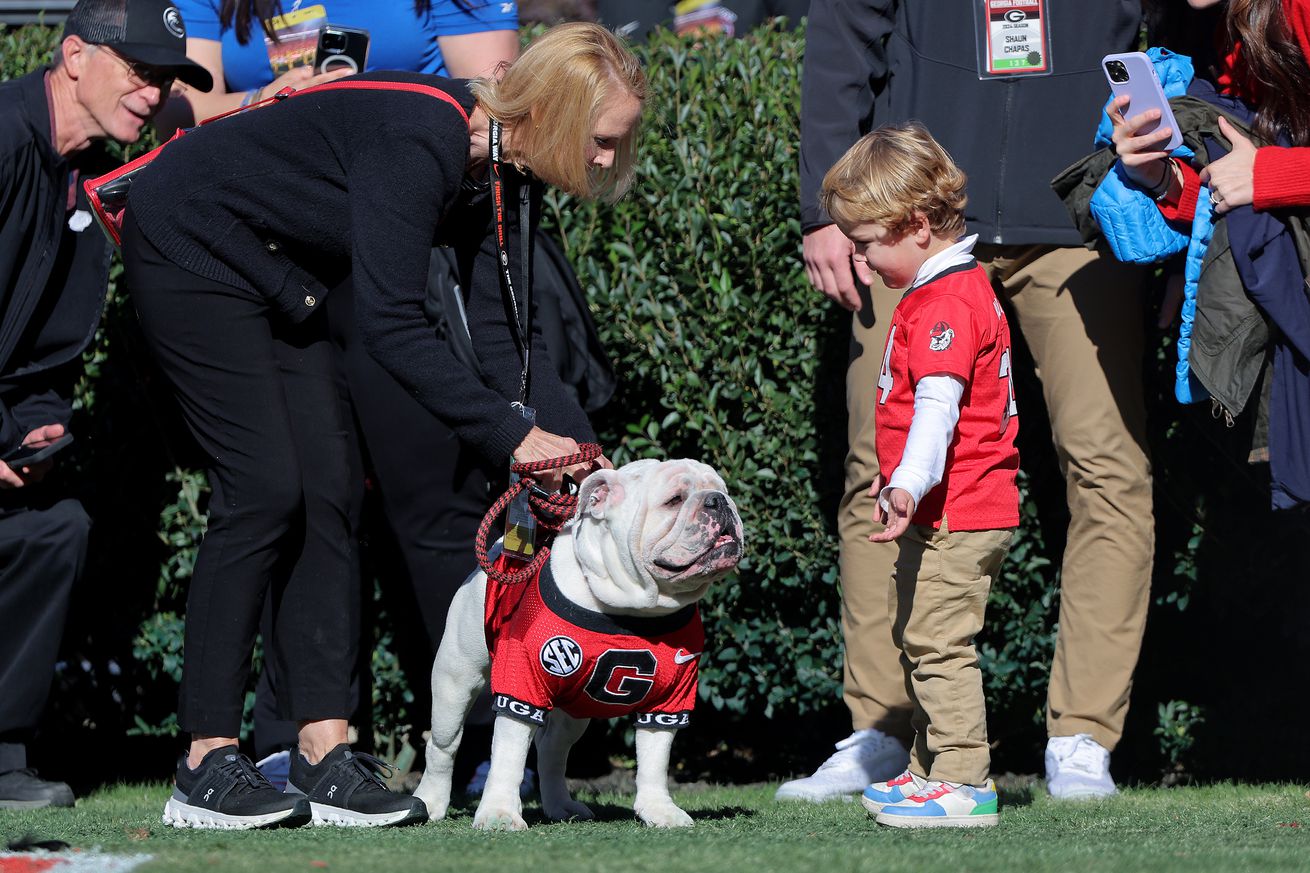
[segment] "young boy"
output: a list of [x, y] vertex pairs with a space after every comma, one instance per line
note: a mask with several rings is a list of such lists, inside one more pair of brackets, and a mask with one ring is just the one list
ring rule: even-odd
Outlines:
[[854, 257], [876, 272], [889, 288], [906, 290], [895, 310], [876, 388], [875, 427], [880, 473], [872, 486], [886, 530], [871, 537], [875, 541], [899, 540], [899, 554], [889, 594], [894, 618], [893, 630], [913, 703], [916, 734], [907, 771], [897, 778], [869, 786], [861, 800], [880, 824], [898, 827], [979, 827], [997, 824], [997, 792], [991, 779], [982, 681], [973, 640], [981, 628], [990, 586], [1006, 555], [1018, 520], [1016, 410], [1010, 377], [1010, 336], [1005, 316], [985, 273], [970, 255], [977, 235], [964, 237], [965, 176], [923, 127], [914, 123], [881, 127], [859, 140], [824, 177], [822, 204], [855, 247]]

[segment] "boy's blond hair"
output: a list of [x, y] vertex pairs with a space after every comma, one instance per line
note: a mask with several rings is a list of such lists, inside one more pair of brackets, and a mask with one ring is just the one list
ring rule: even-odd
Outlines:
[[513, 130], [506, 158], [531, 170], [538, 177], [571, 194], [590, 199], [617, 200], [630, 188], [635, 170], [637, 126], [618, 143], [612, 167], [603, 169], [588, 165], [585, 156], [593, 134], [593, 130], [608, 96], [626, 94], [644, 103], [647, 95], [647, 81], [638, 61], [622, 40], [598, 24], [577, 22], [554, 26], [532, 42], [518, 59], [511, 63], [500, 79], [475, 79], [469, 87], [487, 114]]
[[858, 140], [825, 175], [820, 196], [821, 204], [833, 219], [845, 229], [864, 223], [877, 224], [898, 237], [913, 225], [916, 211], [927, 217], [933, 235], [955, 239], [965, 231], [966, 177], [943, 148], [919, 122], [881, 126]]

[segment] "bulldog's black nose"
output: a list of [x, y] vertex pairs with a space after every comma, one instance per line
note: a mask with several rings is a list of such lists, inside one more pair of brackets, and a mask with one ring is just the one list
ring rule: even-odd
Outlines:
[[706, 509], [715, 510], [723, 508], [726, 504], [725, 498], [720, 493], [714, 492], [707, 496], [703, 504]]

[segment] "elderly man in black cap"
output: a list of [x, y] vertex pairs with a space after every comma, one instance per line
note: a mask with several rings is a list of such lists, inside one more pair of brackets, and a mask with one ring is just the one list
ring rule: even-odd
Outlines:
[[185, 25], [169, 0], [80, 0], [71, 12], [52, 65], [0, 85], [0, 275], [0, 613], [5, 619], [0, 639], [0, 810], [74, 805], [69, 786], [40, 779], [27, 765], [25, 744], [37, 724], [49, 691], [71, 591], [83, 565], [90, 522], [79, 503], [42, 484], [58, 450], [68, 443], [73, 385], [81, 370], [81, 356], [94, 337], [107, 288], [110, 248], [93, 224], [79, 181], [113, 166], [102, 148], [103, 140], [133, 143], [166, 99], [174, 78], [205, 91], [212, 87], [211, 74], [185, 57]]

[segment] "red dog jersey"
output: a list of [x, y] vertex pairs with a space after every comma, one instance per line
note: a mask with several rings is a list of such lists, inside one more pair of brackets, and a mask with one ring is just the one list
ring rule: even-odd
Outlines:
[[895, 309], [878, 381], [875, 421], [879, 465], [885, 484], [902, 459], [913, 414], [915, 386], [925, 376], [949, 373], [965, 383], [957, 428], [948, 449], [942, 481], [924, 496], [911, 523], [939, 527], [945, 518], [951, 531], [1009, 528], [1018, 525], [1018, 492], [1015, 482], [1019, 461], [1015, 441], [1018, 425], [1014, 391], [1010, 376], [1011, 343], [1007, 320], [983, 269], [972, 261], [946, 270], [906, 294]]
[[556, 707], [577, 718], [610, 718], [636, 713], [639, 727], [678, 728], [688, 726], [697, 693], [698, 659], [704, 644], [703, 625], [695, 604], [663, 617], [613, 616], [585, 609], [566, 599], [556, 586], [547, 564], [539, 576], [529, 582], [507, 585], [488, 578], [484, 624], [492, 659], [491, 684], [494, 711], [534, 724], [543, 725], [547, 712]]

